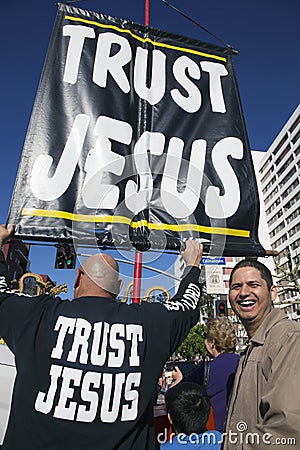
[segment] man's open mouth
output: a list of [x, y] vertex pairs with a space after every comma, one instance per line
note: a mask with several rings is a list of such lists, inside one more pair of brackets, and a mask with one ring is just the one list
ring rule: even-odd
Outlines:
[[242, 307], [250, 307], [255, 305], [256, 303], [256, 301], [252, 300], [242, 300], [244, 301], [239, 301], [238, 304]]

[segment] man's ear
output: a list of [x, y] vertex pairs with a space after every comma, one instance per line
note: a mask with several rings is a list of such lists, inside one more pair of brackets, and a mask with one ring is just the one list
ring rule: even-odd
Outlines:
[[277, 287], [274, 285], [272, 285], [270, 290], [272, 302], [276, 299], [277, 295]]
[[116, 299], [120, 293], [121, 289], [123, 285], [123, 280], [118, 280], [115, 285], [115, 287], [114, 292], [111, 293], [112, 297]]
[[119, 280], [118, 284], [119, 283], [118, 294], [118, 296], [122, 288], [123, 284], [123, 280]]
[[79, 286], [80, 278], [80, 270], [78, 267], [76, 270], [76, 276], [74, 282], [73, 288], [75, 289]]
[[171, 425], [173, 423], [172, 419], [170, 415], [170, 413], [168, 413], [167, 416], [170, 423]]

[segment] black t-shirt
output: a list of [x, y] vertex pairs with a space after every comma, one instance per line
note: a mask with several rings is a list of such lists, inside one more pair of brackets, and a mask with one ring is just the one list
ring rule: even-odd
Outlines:
[[160, 375], [164, 363], [186, 337], [191, 327], [196, 324], [199, 316], [198, 302], [200, 298], [199, 269], [192, 267], [182, 281], [175, 297], [165, 305], [145, 302], [128, 305], [109, 298], [95, 297], [81, 297], [70, 302], [47, 295], [31, 297], [9, 292], [5, 280], [4, 258], [0, 251], [0, 333], [15, 356], [17, 371], [9, 422], [2, 450], [89, 450], [132, 449], [137, 450], [154, 449], [153, 412], [157, 379]]

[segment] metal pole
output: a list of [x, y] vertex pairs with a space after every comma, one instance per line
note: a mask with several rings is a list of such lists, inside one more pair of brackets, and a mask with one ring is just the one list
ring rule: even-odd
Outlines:
[[145, 0], [144, 18], [144, 24], [147, 26], [151, 25], [150, 24], [150, 0]]
[[[142, 270], [142, 252], [136, 250], [135, 257], [134, 271], [133, 288], [132, 299], [132, 303], [140, 303], [141, 280]], [[144, 24], [149, 27], [150, 21], [150, 0], [145, 0], [144, 5]]]
[[132, 303], [140, 303], [141, 280], [142, 270], [142, 252], [136, 250], [135, 254], [134, 271], [133, 287], [132, 298]]

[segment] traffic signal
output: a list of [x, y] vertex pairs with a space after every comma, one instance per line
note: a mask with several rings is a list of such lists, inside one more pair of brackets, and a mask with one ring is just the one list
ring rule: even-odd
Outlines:
[[215, 303], [215, 316], [218, 317], [226, 317], [228, 316], [227, 301], [225, 300], [216, 300]]
[[59, 244], [57, 248], [56, 258], [55, 263], [55, 268], [58, 269], [74, 269], [76, 264], [76, 255], [75, 250], [73, 245], [71, 244], [63, 243], [65, 244]]

